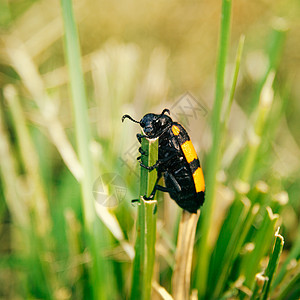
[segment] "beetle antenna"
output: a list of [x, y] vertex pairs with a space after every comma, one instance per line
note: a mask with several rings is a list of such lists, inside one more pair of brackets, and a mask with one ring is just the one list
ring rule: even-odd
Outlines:
[[170, 110], [166, 108], [162, 111], [161, 116], [165, 114], [167, 112], [170, 116]]
[[122, 117], [122, 121], [123, 123], [126, 118], [127, 118], [136, 123], [140, 124], [141, 123], [135, 120], [130, 116], [126, 114], [127, 115], [123, 115]]

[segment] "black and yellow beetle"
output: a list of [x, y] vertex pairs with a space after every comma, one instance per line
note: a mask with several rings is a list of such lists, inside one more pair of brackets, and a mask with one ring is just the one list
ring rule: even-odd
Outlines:
[[[169, 193], [171, 198], [182, 208], [192, 213], [196, 213], [200, 206], [203, 204], [205, 195], [205, 183], [203, 174], [198, 157], [188, 134], [181, 124], [173, 121], [166, 113], [170, 114], [169, 109], [164, 109], [161, 114], [148, 113], [139, 121], [134, 120], [131, 116], [125, 114], [122, 118], [122, 122], [127, 118], [140, 125], [144, 134], [136, 134], [140, 143], [142, 138], [154, 139], [159, 137], [158, 160], [153, 166], [145, 166], [140, 161], [140, 165], [150, 171], [157, 169], [157, 180], [153, 190], [149, 197], [143, 196], [147, 200], [153, 199], [156, 191], [157, 190]], [[157, 184], [163, 174], [166, 187]], [[139, 148], [141, 155], [147, 155]]]

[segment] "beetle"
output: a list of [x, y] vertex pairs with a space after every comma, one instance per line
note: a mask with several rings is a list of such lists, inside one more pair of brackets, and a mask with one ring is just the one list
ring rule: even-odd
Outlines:
[[[205, 196], [205, 183], [202, 169], [196, 152], [187, 132], [181, 124], [172, 120], [166, 113], [170, 114], [169, 109], [164, 109], [161, 114], [148, 113], [139, 121], [134, 120], [130, 115], [123, 115], [122, 122], [127, 118], [141, 126], [143, 134], [137, 134], [137, 140], [141, 143], [142, 138], [153, 139], [159, 138], [158, 151], [158, 161], [152, 166], [146, 166], [140, 160], [141, 156], [137, 158], [139, 160], [141, 167], [145, 168], [150, 171], [157, 169], [157, 180], [153, 189], [149, 197], [144, 196], [144, 200], [152, 200], [157, 190], [164, 192], [168, 192], [171, 198], [182, 208], [192, 213], [196, 213], [199, 208], [203, 205]], [[165, 186], [158, 185], [158, 182], [163, 175]], [[147, 155], [140, 147], [139, 152], [143, 155]]]

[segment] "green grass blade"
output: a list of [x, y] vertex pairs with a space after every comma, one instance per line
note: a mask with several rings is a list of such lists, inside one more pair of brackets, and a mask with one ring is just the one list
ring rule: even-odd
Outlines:
[[70, 84], [73, 103], [74, 117], [76, 132], [77, 145], [80, 161], [84, 170], [84, 177], [81, 182], [82, 186], [83, 202], [85, 221], [89, 231], [91, 231], [95, 217], [95, 213], [93, 201], [91, 195], [93, 178], [92, 177], [92, 163], [89, 150], [90, 140], [90, 131], [87, 112], [87, 101], [81, 64], [81, 58], [78, 35], [75, 22], [71, 0], [62, 0], [61, 2], [65, 33], [65, 53], [68, 65], [70, 78]]
[[23, 112], [17, 92], [13, 86], [7, 86], [5, 90], [6, 98], [11, 114], [21, 156], [24, 168], [32, 186], [30, 187], [34, 190], [34, 194], [30, 198], [29, 209], [33, 216], [34, 223], [39, 225], [35, 229], [38, 236], [41, 237], [50, 233], [51, 223], [49, 212], [49, 205], [45, 193], [41, 178], [41, 174], [38, 155]]
[[300, 255], [300, 224], [298, 227], [298, 232], [297, 239], [296, 239], [288, 256], [283, 263], [279, 272], [274, 281], [273, 286], [272, 288], [276, 287], [282, 280], [285, 275], [287, 271], [288, 266], [291, 261], [298, 258]]
[[253, 128], [254, 129], [250, 128], [249, 137], [249, 146], [246, 153], [243, 163], [241, 167], [241, 180], [248, 183], [251, 179], [252, 172], [254, 167], [258, 151], [261, 144], [262, 137], [265, 133], [264, 130], [267, 119], [272, 106], [273, 98], [273, 91], [272, 87], [275, 74], [274, 72], [270, 72], [261, 92], [259, 104], [257, 110], [257, 116]]
[[268, 278], [260, 273], [257, 273], [255, 277], [255, 283], [252, 294], [250, 298], [250, 300], [255, 300], [259, 299], [262, 289], [266, 281], [268, 281]]
[[225, 258], [229, 253], [227, 250], [232, 236], [232, 232], [237, 230], [238, 224], [240, 225], [242, 224], [247, 213], [249, 209], [250, 204], [244, 201], [238, 200], [234, 201], [229, 210], [228, 216], [224, 221], [222, 225], [220, 233], [215, 247], [212, 256], [210, 264], [209, 280], [208, 282], [209, 286], [209, 290], [216, 294], [216, 285], [221, 284], [218, 279], [222, 270], [221, 266], [225, 263]]
[[105, 281], [109, 280], [100, 275], [105, 273], [105, 263], [99, 253], [99, 246], [100, 240], [105, 243], [105, 238], [103, 225], [101, 222], [97, 222], [94, 205], [94, 200], [92, 195], [93, 175], [93, 171], [91, 155], [89, 147], [90, 145], [90, 132], [88, 116], [87, 99], [85, 90], [84, 81], [81, 65], [81, 57], [78, 34], [75, 22], [73, 9], [71, 0], [61, 0], [62, 14], [64, 23], [65, 35], [65, 54], [69, 70], [72, 99], [74, 114], [75, 128], [79, 160], [84, 171], [84, 175], [80, 182], [82, 195], [82, 206], [83, 210], [85, 231], [89, 250], [93, 260], [90, 272], [91, 288], [95, 299], [104, 299], [106, 287]]
[[269, 75], [272, 70], [277, 70], [278, 64], [281, 57], [283, 47], [285, 40], [286, 34], [288, 29], [287, 25], [283, 19], [277, 19], [274, 27], [268, 39], [267, 50], [266, 49], [268, 60], [268, 68], [266, 73], [259, 84], [258, 83], [257, 89], [250, 105], [250, 112], [254, 111], [257, 107], [262, 89], [266, 82]]
[[[66, 230], [68, 251], [68, 257], [70, 264], [74, 263], [74, 262], [78, 256], [79, 258], [81, 254], [80, 243], [81, 224], [79, 223], [73, 210], [67, 208], [64, 215], [66, 222], [66, 227], [65, 225]], [[82, 264], [78, 264], [80, 265], [75, 265], [72, 269], [68, 270], [66, 275], [68, 282], [70, 286], [74, 286], [74, 290], [73, 295], [79, 294], [82, 288], [82, 282], [76, 282], [84, 273], [84, 268]]]
[[[156, 169], [151, 172], [141, 167], [140, 196], [140, 204], [138, 207], [137, 234], [135, 249], [135, 256], [133, 264], [132, 284], [131, 291], [131, 299], [150, 299], [151, 295], [151, 289], [153, 270], [155, 258], [156, 223], [156, 215], [155, 211], [157, 206], [157, 200], [148, 201], [143, 199], [144, 194], [148, 196], [152, 191], [156, 181], [157, 175]], [[143, 138], [141, 148], [149, 155], [142, 155], [142, 163], [147, 166], [151, 166], [155, 164], [158, 158], [158, 140], [154, 141], [149, 141]]]
[[19, 175], [17, 171], [17, 166], [9, 136], [8, 131], [5, 125], [2, 108], [1, 105], [0, 114], [0, 137], [1, 135], [0, 144], [0, 175], [3, 192], [5, 199], [7, 207], [9, 210], [12, 218], [15, 225], [19, 226], [25, 230], [28, 230], [30, 223], [30, 216], [28, 208], [26, 204], [17, 192], [16, 185]]
[[265, 300], [267, 299], [269, 295], [273, 277], [275, 273], [279, 262], [279, 258], [282, 252], [284, 241], [283, 237], [277, 231], [275, 234], [275, 239], [273, 251], [268, 264], [267, 268], [265, 272], [265, 276], [269, 279], [264, 283], [261, 299]]
[[241, 263], [241, 274], [245, 276], [245, 280], [244, 285], [251, 289], [253, 288], [253, 284], [255, 279], [255, 275], [259, 270], [259, 263], [263, 256], [265, 255], [268, 248], [269, 247], [273, 237], [273, 233], [275, 225], [278, 219], [279, 215], [273, 214], [271, 208], [267, 207], [264, 214], [264, 218], [260, 227], [252, 241], [254, 248], [250, 253], [246, 254]]
[[221, 28], [218, 57], [215, 99], [212, 116], [211, 126], [213, 141], [212, 146], [208, 158], [206, 178], [207, 193], [206, 194], [206, 200], [203, 211], [203, 217], [201, 229], [202, 235], [199, 247], [199, 260], [197, 266], [197, 286], [199, 293], [199, 299], [203, 298], [206, 292], [209, 263], [210, 250], [208, 244], [208, 240], [212, 219], [212, 211], [214, 204], [216, 176], [219, 163], [219, 152], [221, 140], [221, 123], [220, 119], [224, 95], [224, 82], [226, 62], [229, 44], [231, 9], [231, 0], [222, 0], [222, 9]]
[[276, 299], [278, 300], [291, 299], [298, 299], [297, 296], [299, 296], [300, 292], [300, 262], [298, 261], [297, 265], [286, 273], [285, 278], [279, 292], [277, 293], [276, 294]]
[[26, 187], [33, 191], [29, 197], [23, 199], [18, 196], [23, 202], [19, 209], [23, 206], [27, 199], [27, 204], [24, 212], [28, 213], [30, 221], [30, 228], [22, 228], [24, 236], [26, 236], [29, 249], [24, 250], [29, 252], [28, 258], [33, 266], [28, 281], [28, 285], [30, 289], [39, 291], [43, 297], [53, 298], [53, 289], [56, 279], [56, 275], [50, 265], [44, 260], [40, 258], [51, 250], [49, 242], [51, 235], [50, 231], [52, 226], [50, 218], [48, 202], [45, 193], [40, 174], [39, 161], [38, 155], [29, 130], [16, 90], [11, 86], [7, 86], [5, 90], [6, 98], [11, 115], [17, 139], [17, 145], [20, 151], [22, 164], [23, 164], [25, 171], [24, 175], [30, 184]]
[[227, 124], [228, 122], [231, 109], [231, 108], [233, 101], [236, 88], [237, 81], [240, 67], [241, 56], [242, 56], [245, 39], [245, 37], [243, 34], [240, 38], [236, 55], [235, 64], [234, 74], [233, 75], [231, 87], [229, 97], [228, 104], [227, 104], [224, 116], [224, 126], [227, 127]]
[[227, 248], [223, 249], [221, 245], [218, 255], [223, 260], [217, 265], [215, 267], [219, 273], [215, 280], [216, 284], [212, 289], [213, 293], [213, 298], [218, 298], [222, 293], [224, 289], [227, 279], [230, 274], [231, 269], [238, 255], [245, 240], [246, 236], [255, 217], [259, 209], [258, 204], [250, 208], [250, 200], [243, 200], [244, 205], [243, 209], [240, 214], [235, 216], [235, 218], [230, 217], [231, 223], [235, 222], [234, 223], [231, 230], [227, 230], [223, 235], [226, 234], [229, 238], [227, 243], [222, 246]]

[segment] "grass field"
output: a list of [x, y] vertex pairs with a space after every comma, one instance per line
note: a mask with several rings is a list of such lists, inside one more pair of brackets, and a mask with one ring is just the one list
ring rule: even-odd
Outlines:
[[[155, 1], [91, 1], [1, 0], [0, 6], [0, 299], [300, 299], [300, 104], [300, 59], [300, 6], [298, 1]], [[165, 108], [169, 108], [173, 119], [182, 123], [189, 133], [200, 159], [206, 182], [206, 200], [199, 213], [191, 215], [182, 211], [168, 195], [158, 192], [155, 201], [130, 204], [131, 200], [151, 191], [157, 175], [141, 169], [136, 160], [139, 144], [135, 135], [141, 131], [138, 125], [120, 120], [125, 113], [138, 120], [148, 112], [160, 113]], [[144, 140], [142, 146], [150, 155], [145, 164], [154, 164], [157, 156], [157, 144]]]

